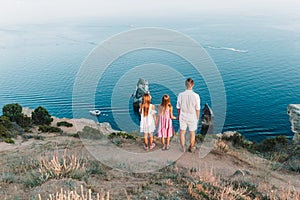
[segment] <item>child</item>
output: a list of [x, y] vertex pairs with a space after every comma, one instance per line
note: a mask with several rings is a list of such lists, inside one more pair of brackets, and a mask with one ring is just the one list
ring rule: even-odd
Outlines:
[[[143, 132], [144, 132], [144, 145], [145, 143], [144, 149], [148, 151], [150, 148], [150, 150], [154, 148], [155, 147], [155, 143], [153, 143], [153, 133], [155, 129], [156, 119], [156, 115], [155, 106], [149, 102], [151, 102], [151, 96], [147, 93], [143, 95], [142, 102], [140, 105], [140, 107], [139, 112], [141, 116], [140, 127], [140, 131]], [[149, 137], [149, 144], [148, 141], [148, 135]]]
[[177, 118], [173, 116], [173, 109], [171, 104], [169, 95], [165, 94], [162, 98], [162, 101], [158, 109], [159, 124], [158, 133], [158, 137], [159, 137], [163, 138], [161, 139], [163, 147], [162, 150], [169, 150], [170, 146], [170, 137], [172, 137], [174, 133], [174, 130], [172, 124], [172, 119], [176, 119]]

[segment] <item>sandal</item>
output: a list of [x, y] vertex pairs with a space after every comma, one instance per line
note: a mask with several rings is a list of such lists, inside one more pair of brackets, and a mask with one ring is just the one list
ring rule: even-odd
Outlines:
[[152, 143], [152, 145], [150, 145], [150, 150], [151, 150], [156, 146], [155, 143]]
[[165, 148], [165, 150], [169, 150], [170, 149], [170, 145], [167, 145]]
[[144, 150], [148, 151], [149, 149], [145, 144], [144, 146]]
[[195, 145], [194, 147], [189, 147], [188, 151], [192, 153], [194, 153], [196, 149]]

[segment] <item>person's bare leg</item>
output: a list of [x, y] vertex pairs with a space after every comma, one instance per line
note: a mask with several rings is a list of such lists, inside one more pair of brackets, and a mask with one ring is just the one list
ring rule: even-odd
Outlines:
[[170, 144], [170, 137], [167, 137], [166, 140], [166, 145], [169, 146]]
[[190, 131], [190, 149], [192, 149], [194, 147], [195, 143], [195, 131]]
[[167, 137], [166, 140], [166, 150], [169, 150], [170, 148], [170, 137]]
[[162, 148], [164, 151], [165, 145], [165, 140], [162, 136], [161, 140], [162, 144], [163, 147]]
[[153, 142], [153, 134], [151, 133], [149, 133], [149, 139], [150, 145], [149, 143], [149, 148], [152, 149], [156, 146], [155, 145]]
[[144, 133], [144, 139], [145, 147], [148, 148], [149, 148], [148, 141], [148, 133]]
[[180, 130], [180, 140], [181, 146], [183, 151], [185, 151], [185, 136], [186, 130]]
[[149, 133], [149, 142], [150, 142], [149, 146], [151, 147], [153, 142], [153, 134], [151, 133]]

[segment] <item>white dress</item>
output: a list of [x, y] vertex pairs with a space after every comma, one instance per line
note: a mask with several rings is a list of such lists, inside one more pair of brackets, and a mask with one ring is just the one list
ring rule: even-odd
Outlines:
[[144, 112], [143, 109], [141, 115], [140, 128], [140, 132], [149, 133], [153, 133], [155, 129], [155, 121], [153, 117], [153, 115], [157, 112], [151, 108], [154, 106], [151, 104], [150, 103], [148, 114], [147, 116], [144, 116]]

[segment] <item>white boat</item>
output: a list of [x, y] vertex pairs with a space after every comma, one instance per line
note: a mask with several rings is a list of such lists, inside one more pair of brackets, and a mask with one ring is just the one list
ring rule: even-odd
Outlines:
[[100, 115], [101, 111], [99, 110], [92, 110], [90, 111], [89, 111], [91, 115], [98, 116]]

